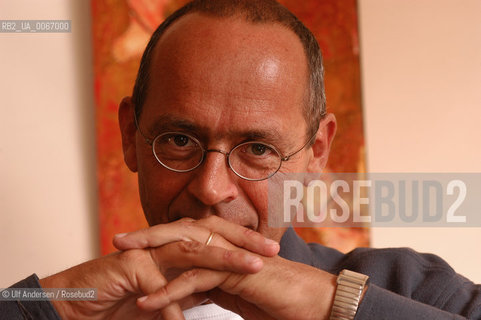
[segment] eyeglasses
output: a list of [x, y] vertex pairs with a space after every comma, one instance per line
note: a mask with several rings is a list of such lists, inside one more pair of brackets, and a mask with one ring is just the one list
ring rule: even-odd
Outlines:
[[300, 149], [286, 156], [284, 156], [272, 145], [259, 141], [252, 141], [241, 143], [235, 146], [228, 152], [217, 149], [206, 149], [202, 145], [196, 138], [188, 134], [181, 132], [167, 132], [159, 134], [152, 140], [146, 137], [141, 130], [135, 116], [135, 121], [137, 128], [143, 137], [146, 143], [152, 146], [153, 155], [162, 166], [174, 172], [188, 172], [194, 170], [202, 164], [209, 152], [217, 152], [226, 156], [227, 163], [230, 169], [239, 177], [250, 181], [259, 181], [267, 179], [274, 175], [282, 166], [282, 162], [287, 161], [293, 156], [305, 148], [311, 141], [315, 135], [310, 138]]

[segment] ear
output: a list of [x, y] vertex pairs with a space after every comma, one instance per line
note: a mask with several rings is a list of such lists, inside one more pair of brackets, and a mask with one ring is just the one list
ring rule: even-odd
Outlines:
[[314, 173], [318, 173], [322, 172], [325, 167], [327, 163], [332, 142], [336, 132], [337, 124], [335, 116], [331, 113], [325, 116], [321, 121], [316, 135], [315, 140], [311, 148], [313, 153], [312, 157], [309, 161], [307, 171]]
[[137, 172], [136, 140], [136, 136], [137, 130], [135, 123], [134, 116], [134, 106], [132, 102], [131, 97], [124, 97], [120, 103], [118, 117], [121, 134], [122, 142], [122, 147], [124, 156], [124, 160], [129, 169], [133, 172]]

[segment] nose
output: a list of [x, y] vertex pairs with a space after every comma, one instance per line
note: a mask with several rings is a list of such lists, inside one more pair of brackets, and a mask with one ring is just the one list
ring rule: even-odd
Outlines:
[[195, 174], [189, 184], [188, 189], [190, 193], [206, 206], [212, 206], [224, 202], [229, 202], [235, 199], [238, 195], [238, 188], [235, 182], [236, 177], [234, 173], [229, 167], [226, 160], [226, 156], [225, 152], [218, 150], [208, 150], [205, 156], [204, 162], [195, 170]]

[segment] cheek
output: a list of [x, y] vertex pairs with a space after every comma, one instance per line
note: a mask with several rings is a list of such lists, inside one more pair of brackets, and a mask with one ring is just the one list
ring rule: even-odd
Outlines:
[[266, 237], [274, 240], [279, 242], [286, 229], [287, 228], [271, 227], [269, 225], [270, 220], [273, 215], [283, 214], [280, 212], [269, 212], [269, 208], [278, 208], [278, 205], [273, 205], [272, 201], [278, 201], [279, 197], [275, 195], [270, 194], [269, 192], [278, 192], [278, 188], [274, 187], [272, 183], [269, 183], [263, 188], [257, 191], [255, 197], [257, 201], [254, 205], [256, 209], [258, 216], [259, 222], [257, 231]]
[[256, 182], [242, 180], [239, 185], [251, 202], [258, 212], [259, 216], [265, 211], [267, 213], [268, 201], [268, 184], [267, 180]]
[[149, 162], [139, 167], [138, 175], [139, 185], [139, 190], [142, 207], [147, 221], [151, 226], [156, 224], [169, 222], [168, 211], [169, 206], [177, 196], [184, 188], [186, 183], [181, 174], [169, 171], [156, 162], [152, 164]]
[[267, 180], [263, 181], [257, 182], [245, 182], [240, 186], [244, 191], [244, 193], [254, 208], [256, 212], [258, 221], [258, 226], [257, 231], [263, 233], [263, 229], [264, 231], [268, 225], [269, 191], [269, 184]]

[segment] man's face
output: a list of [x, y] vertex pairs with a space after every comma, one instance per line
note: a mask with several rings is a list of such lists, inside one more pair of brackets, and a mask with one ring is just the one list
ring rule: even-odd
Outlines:
[[[151, 67], [151, 75], [148, 92], [139, 122], [140, 129], [151, 139], [163, 132], [174, 131], [184, 132], [197, 138], [205, 148], [229, 151], [237, 144], [251, 140], [261, 141], [273, 145], [285, 156], [300, 148], [307, 140], [307, 124], [302, 112], [305, 99], [307, 80], [307, 64], [302, 46], [295, 34], [278, 25], [251, 24], [239, 19], [219, 19], [196, 14], [189, 14], [173, 24], [162, 37], [155, 49]], [[225, 155], [215, 152], [208, 153], [202, 165], [191, 172], [177, 173], [162, 167], [153, 156], [151, 147], [147, 145], [139, 133], [134, 131], [135, 137], [130, 147], [124, 149], [126, 161], [131, 170], [138, 171], [140, 193], [143, 209], [150, 225], [169, 222], [184, 217], [201, 218], [214, 214], [231, 221], [258, 231], [268, 237], [279, 240], [285, 230], [269, 228], [267, 218], [267, 181], [245, 181], [229, 169]], [[305, 172], [316, 155], [312, 148], [306, 148], [282, 164], [280, 172]]]

